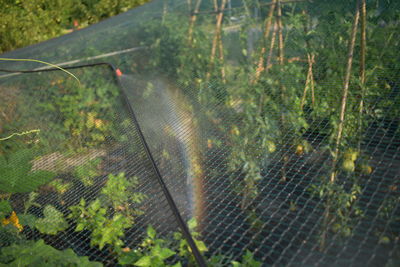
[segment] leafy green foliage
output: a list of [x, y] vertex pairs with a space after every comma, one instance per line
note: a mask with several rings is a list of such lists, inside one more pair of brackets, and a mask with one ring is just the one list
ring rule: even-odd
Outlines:
[[[377, 133], [382, 136], [400, 137], [400, 128], [397, 124], [400, 115], [398, 85], [398, 78], [400, 57], [398, 51], [399, 39], [393, 37], [399, 34], [399, 15], [386, 9], [390, 6], [393, 10], [400, 8], [399, 3], [389, 0], [367, 1], [367, 27], [366, 80], [363, 84], [360, 77], [361, 53], [358, 33], [353, 56], [353, 62], [343, 123], [340, 118], [344, 75], [348, 58], [348, 49], [356, 2], [340, 1], [333, 4], [329, 1], [321, 1], [282, 6], [282, 22], [284, 27], [283, 47], [279, 48], [278, 42], [271, 46], [271, 37], [254, 41], [249, 33], [257, 28], [249, 10], [245, 11], [250, 15], [239, 24], [239, 48], [235, 42], [236, 51], [225, 50], [221, 53], [232, 61], [215, 58], [215, 65], [212, 69], [210, 55], [212, 40], [210, 32], [214, 30], [215, 17], [197, 16], [191, 43], [188, 39], [190, 25], [187, 19], [165, 15], [161, 26], [151, 21], [143, 25], [143, 32], [146, 36], [144, 45], [151, 46], [154, 52], [151, 56], [149, 69], [159, 68], [186, 88], [191, 88], [190, 98], [200, 103], [209, 122], [230, 121], [236, 123], [216, 125], [229, 145], [228, 163], [230, 171], [244, 173], [244, 177], [233, 181], [236, 191], [241, 196], [241, 208], [247, 212], [249, 206], [259, 195], [261, 186], [265, 184], [264, 167], [275, 168], [271, 173], [279, 173], [281, 183], [289, 181], [295, 172], [285, 167], [290, 163], [304, 161], [306, 167], [313, 168], [314, 162], [305, 162], [310, 154], [329, 155], [321, 169], [322, 174], [311, 178], [311, 198], [316, 197], [323, 203], [327, 212], [325, 229], [320, 232], [324, 235], [328, 232], [345, 236], [352, 234], [353, 227], [363, 216], [363, 207], [359, 200], [363, 194], [364, 178], [374, 170], [368, 163], [372, 153], [361, 146], [362, 141], [377, 137]], [[260, 46], [268, 44], [265, 51], [271, 50], [272, 60], [258, 80], [253, 79], [259, 58], [266, 59], [269, 55], [260, 53]], [[226, 31], [219, 49], [231, 45], [224, 40], [231, 41], [237, 33]], [[248, 215], [252, 224], [262, 219], [256, 212]], [[226, 67], [226, 82], [216, 69]], [[258, 2], [249, 0], [246, 4], [256, 7]], [[312, 93], [309, 75], [310, 65], [312, 69]], [[249, 49], [249, 43], [254, 43], [257, 49]], [[317, 142], [309, 142], [317, 136], [322, 138]], [[269, 6], [260, 13], [266, 14]], [[349, 157], [349, 151], [357, 156]], [[383, 207], [381, 213], [388, 213]], [[216, 104], [226, 103], [224, 107]], [[376, 133], [369, 132], [376, 128]]]
[[61, 231], [65, 230], [69, 226], [67, 221], [65, 219], [63, 213], [57, 210], [57, 209], [50, 205], [49, 205], [44, 208], [43, 215], [44, 213], [44, 218], [40, 218], [36, 220], [35, 225], [35, 226], [41, 233], [46, 234], [54, 235]]
[[257, 262], [254, 258], [253, 252], [252, 254], [249, 250], [246, 250], [246, 252], [243, 256], [241, 262], [236, 261], [232, 261], [232, 267], [258, 267], [262, 266], [262, 263], [258, 261]]
[[167, 240], [163, 239], [157, 237], [157, 233], [150, 224], [147, 228], [147, 235], [141, 244], [139, 248], [132, 250], [128, 252], [121, 252], [119, 258], [119, 263], [123, 265], [130, 265], [146, 267], [155, 266], [173, 266], [177, 267], [181, 265], [180, 261], [174, 265], [170, 265], [166, 263], [166, 260], [172, 257], [177, 255], [177, 252], [173, 249], [174, 245]]
[[129, 210], [129, 206], [132, 205], [141, 203], [146, 197], [143, 193], [133, 192], [138, 185], [138, 177], [133, 177], [129, 179], [125, 178], [125, 173], [120, 173], [116, 175], [110, 174], [108, 177], [108, 181], [104, 188], [103, 188], [101, 192], [104, 196], [103, 200], [115, 210]]
[[10, 212], [11, 214], [12, 208], [9, 201], [7, 200], [1, 200], [0, 203], [0, 220], [4, 219]]
[[155, 266], [168, 266], [164, 261], [177, 253], [165, 246], [165, 240], [160, 239], [156, 239], [156, 233], [154, 229], [149, 225], [147, 229], [147, 234], [148, 238], [144, 240], [141, 247], [142, 251], [138, 256], [139, 259], [133, 264], [136, 266], [146, 267]]
[[[185, 238], [184, 239], [182, 235], [180, 232], [176, 232], [175, 234], [174, 232], [174, 238], [178, 243], [178, 255], [183, 258], [188, 259], [189, 263], [194, 265], [197, 263], [196, 262], [190, 247]], [[188, 223], [188, 227], [191, 232], [193, 238], [196, 245], [201, 253], [203, 254], [208, 251], [208, 250], [204, 242], [199, 239], [200, 235], [199, 233], [195, 231], [197, 224], [196, 220], [193, 217]]]
[[[33, 95], [29, 97], [31, 111], [41, 117], [46, 119], [47, 125], [44, 127], [51, 127], [52, 131], [43, 131], [41, 134], [41, 144], [54, 150], [67, 149], [71, 152], [80, 152], [96, 146], [104, 146], [107, 141], [112, 141], [115, 137], [115, 128], [114, 123], [118, 100], [119, 91], [111, 77], [110, 69], [99, 67], [95, 70], [91, 69], [81, 69], [75, 72], [81, 82], [78, 87], [75, 80], [60, 73], [53, 73], [49, 74], [44, 77], [39, 77], [35, 80], [35, 84], [28, 84], [22, 81], [19, 87], [23, 90], [29, 90]], [[21, 117], [19, 123], [23, 125], [32, 121], [32, 117], [27, 114], [29, 112], [23, 112], [24, 116]], [[50, 84], [45, 91], [39, 89], [44, 84]], [[36, 99], [41, 100], [32, 103], [32, 99]], [[16, 127], [22, 127], [15, 125], [17, 122], [10, 123]], [[32, 87], [36, 88], [39, 90], [32, 90]]]
[[109, 174], [107, 183], [101, 192], [100, 196], [93, 201], [87, 204], [83, 197], [78, 205], [70, 207], [71, 213], [68, 217], [75, 220], [76, 224], [76, 231], [88, 230], [91, 231], [91, 246], [98, 246], [101, 250], [105, 245], [109, 245], [117, 251], [124, 244], [121, 239], [124, 235], [124, 230], [133, 225], [135, 216], [141, 214], [141, 211], [130, 206], [139, 203], [145, 198], [144, 194], [133, 192], [137, 184], [137, 179], [129, 180], [125, 177], [124, 172], [117, 175]]
[[34, 151], [27, 149], [21, 149], [11, 154], [7, 157], [0, 155], [0, 191], [8, 193], [24, 193], [33, 191], [37, 189], [38, 187], [47, 183], [56, 175], [48, 171], [39, 170], [35, 171], [31, 171], [32, 165], [31, 161], [34, 157]]
[[126, 11], [139, 5], [144, 4], [147, 0], [119, 0], [115, 1], [107, 0], [82, 0], [60, 1], [45, 0], [29, 1], [16, 1], [0, 0], [0, 13], [2, 17], [2, 26], [0, 29], [0, 53], [39, 42], [70, 32], [74, 26], [74, 20], [78, 23], [77, 27], [83, 27], [89, 24], [95, 23], [106, 18]]
[[102, 266], [102, 264], [97, 262], [90, 262], [88, 257], [80, 257], [76, 255], [72, 249], [69, 249], [62, 251], [57, 250], [50, 246], [45, 244], [43, 240], [35, 241], [27, 241], [21, 244], [14, 244], [8, 247], [1, 248], [0, 264], [1, 263], [7, 266], [41, 266], [45, 265], [50, 266], [67, 266], [69, 267], [74, 266], [78, 267], [83, 266]]
[[98, 166], [101, 162], [101, 158], [96, 158], [96, 159], [88, 161], [83, 164], [76, 167], [75, 168], [74, 172], [74, 176], [78, 178], [85, 186], [88, 186], [93, 185], [93, 178], [94, 178], [100, 174], [99, 169], [98, 171]]
[[83, 198], [79, 205], [70, 207], [72, 212], [69, 217], [70, 218], [75, 220], [77, 224], [76, 231], [88, 230], [92, 232], [91, 237], [91, 246], [97, 246], [101, 249], [107, 244], [117, 248], [123, 245], [121, 238], [124, 234], [124, 230], [132, 225], [131, 219], [121, 214], [117, 213], [110, 218], [107, 214], [107, 209], [103, 207], [99, 198], [87, 205]]
[[[68, 181], [66, 181], [62, 179], [55, 179], [47, 185], [54, 189], [57, 193], [61, 195], [68, 191], [72, 187], [73, 183]], [[88, 180], [91, 182], [91, 179]]]
[[[147, 228], [147, 235], [144, 239], [139, 247], [133, 250], [126, 252], [121, 251], [119, 254], [119, 264], [124, 265], [131, 265], [144, 267], [161, 266], [169, 267], [192, 266], [197, 266], [197, 264], [185, 238], [183, 238], [181, 233], [177, 232], [173, 234], [174, 239], [165, 239], [158, 237], [154, 228], [150, 224]], [[234, 261], [230, 262], [231, 266], [236, 267], [244, 266], [255, 267], [261, 266], [261, 263], [255, 260], [253, 255], [250, 251], [246, 251], [241, 261]], [[195, 231], [197, 224], [196, 219], [191, 219], [188, 223], [192, 235], [197, 246], [202, 254], [208, 251], [207, 247], [199, 238], [200, 234]], [[229, 265], [228, 257], [223, 255], [218, 255], [210, 258], [209, 262], [210, 266], [216, 266]], [[176, 263], [167, 263], [169, 262], [167, 261]]]

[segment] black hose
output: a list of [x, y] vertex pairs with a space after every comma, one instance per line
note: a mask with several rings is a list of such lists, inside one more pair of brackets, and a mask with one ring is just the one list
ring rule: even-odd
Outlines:
[[[114, 77], [120, 90], [125, 103], [127, 109], [132, 121], [138, 131], [139, 136], [142, 144], [145, 150], [147, 156], [151, 163], [154, 172], [156, 173], [157, 179], [172, 211], [176, 219], [178, 224], [181, 229], [186, 240], [191, 249], [196, 261], [199, 266], [203, 267], [207, 266], [206, 262], [200, 252], [191, 234], [178, 209], [176, 204], [171, 195], [165, 183], [159, 170], [152, 154], [139, 124], [136, 116], [127, 96], [126, 91], [119, 78], [121, 74], [120, 70], [110, 63], [106, 62], [97, 62], [99, 63], [94, 63], [71, 66], [63, 67], [61, 68], [66, 69], [75, 69], [89, 67], [93, 67], [97, 66], [102, 65], [108, 66], [114, 73]], [[40, 72], [57, 71], [61, 70], [57, 68], [45, 68], [47, 69], [25, 70], [14, 70], [0, 69], [0, 72], [17, 73], [33, 73]]]

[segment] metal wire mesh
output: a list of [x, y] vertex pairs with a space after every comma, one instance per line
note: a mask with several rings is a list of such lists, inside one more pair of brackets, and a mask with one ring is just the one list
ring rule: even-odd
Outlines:
[[[40, 133], [31, 133], [2, 142], [1, 153], [7, 157], [20, 149], [37, 145], [39, 149], [32, 162], [33, 170], [49, 170], [56, 173], [54, 180], [70, 186], [58, 192], [51, 183], [37, 189], [39, 207], [31, 207], [27, 212], [43, 218], [43, 206], [52, 204], [67, 217], [82, 198], [89, 202], [101, 196], [111, 174], [125, 173], [128, 180], [138, 180], [133, 192], [144, 194], [146, 198], [120, 209], [111, 208], [106, 211], [109, 218], [129, 207], [139, 211], [132, 225], [124, 230], [123, 245], [131, 250], [139, 246], [145, 237], [146, 227], [151, 224], [167, 240], [179, 229], [140, 140], [140, 136], [124, 103], [121, 86], [125, 91], [163, 179], [185, 221], [195, 218], [198, 223], [197, 231], [208, 250], [203, 252], [210, 265], [224, 266], [238, 260], [245, 266], [253, 266], [242, 257], [249, 251], [253, 259], [263, 265], [308, 266], [396, 266], [399, 262], [399, 176], [400, 172], [399, 89], [399, 42], [395, 37], [399, 30], [399, 4], [390, 0], [334, 2], [319, 1], [157, 1], [67, 36], [3, 55], [10, 58], [36, 58], [65, 66], [108, 61], [123, 71], [117, 76], [105, 66], [88, 67], [71, 70], [80, 80], [81, 85], [61, 71], [0, 75], [0, 137], [39, 129]], [[75, 231], [76, 223], [70, 219], [70, 226], [56, 235], [47, 235], [26, 226], [23, 233], [30, 239], [42, 239], [57, 249], [73, 248], [75, 252], [107, 265], [117, 265], [119, 255], [92, 244], [91, 230]], [[28, 194], [24, 193], [11, 194], [10, 200], [16, 213], [22, 215]], [[37, 63], [0, 63], [0, 69], [23, 70], [38, 68]], [[363, 50], [363, 25], [366, 19], [367, 51]], [[363, 3], [367, 6], [367, 17], [363, 15]], [[176, 257], [169, 261], [175, 263], [182, 258]]]

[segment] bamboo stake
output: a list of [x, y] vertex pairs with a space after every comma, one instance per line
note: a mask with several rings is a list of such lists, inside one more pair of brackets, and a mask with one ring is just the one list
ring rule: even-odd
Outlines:
[[193, 32], [195, 23], [197, 19], [197, 15], [196, 14], [199, 10], [201, 2], [201, 0], [197, 0], [194, 11], [195, 12], [191, 15], [189, 24], [188, 41], [190, 47], [192, 45], [193, 37]]
[[266, 68], [266, 73], [272, 66], [272, 59], [274, 46], [276, 38], [276, 36], [278, 29], [278, 25], [276, 21], [275, 20], [273, 33], [271, 38], [269, 54], [268, 53]]
[[[308, 88], [311, 87], [311, 91], [312, 107], [314, 107], [315, 103], [315, 90], [313, 71], [313, 64], [315, 60], [315, 56], [314, 54], [310, 54], [312, 49], [311, 45], [308, 39], [305, 39], [306, 46], [307, 50], [307, 58], [308, 66], [309, 66], [304, 90], [303, 95], [301, 102], [301, 110], [303, 110], [304, 105]], [[309, 30], [309, 17], [305, 10], [303, 10], [302, 13], [304, 15], [306, 19], [304, 22], [303, 28], [304, 30], [304, 34], [307, 35]]]
[[222, 81], [225, 85], [226, 81], [226, 77], [224, 63], [224, 55], [222, 39], [221, 34], [220, 32], [219, 37], [219, 55], [220, 63], [222, 64], [221, 67], [221, 75]]
[[[343, 132], [343, 128], [347, 103], [349, 86], [351, 75], [352, 65], [354, 54], [354, 49], [358, 24], [360, 13], [360, 0], [357, 0], [356, 9], [350, 37], [348, 47], [347, 63], [345, 75], [344, 80], [342, 97], [340, 110], [338, 130], [336, 138], [335, 150], [333, 155], [332, 168], [330, 180], [330, 184], [334, 184], [336, 180], [336, 171], [335, 171], [339, 154], [340, 145]], [[326, 207], [324, 213], [324, 219], [323, 224], [325, 228], [321, 236], [320, 248], [322, 251], [325, 247], [326, 238], [328, 229], [327, 228], [329, 221], [329, 212], [331, 205], [331, 196], [328, 196]]]
[[360, 75], [361, 83], [364, 84], [365, 82], [365, 67], [366, 47], [366, 0], [362, 0], [361, 9], [361, 41], [360, 39], [361, 44], [360, 67]]
[[[357, 0], [357, 5], [352, 28], [351, 35], [348, 48], [347, 65], [345, 75], [343, 87], [343, 92], [342, 96], [340, 112], [338, 130], [336, 139], [336, 143], [334, 156], [334, 166], [336, 163], [339, 151], [341, 140], [342, 138], [344, 122], [348, 96], [348, 92], [351, 75], [352, 65], [353, 60], [354, 56], [354, 49], [355, 43], [358, 24], [360, 13], [359, 7], [360, 5], [360, 0]], [[335, 175], [331, 175], [331, 183], [335, 183]]]
[[[281, 1], [281, 5], [296, 3], [303, 2], [312, 2], [312, 0], [292, 0], [290, 1]], [[264, 6], [271, 6], [273, 5], [273, 1], [268, 3], [260, 4], [258, 0], [257, 2], [256, 0], [257, 6], [259, 9]], [[212, 14], [217, 13], [220, 11], [202, 11], [195, 14]], [[238, 9], [243, 7], [231, 7], [233, 8], [228, 8], [224, 9], [224, 11], [228, 11]]]
[[303, 95], [301, 101], [301, 110], [303, 110], [308, 89], [310, 86], [311, 92], [312, 105], [313, 107], [315, 103], [314, 86], [313, 67], [314, 59], [314, 55], [310, 55], [309, 53], [307, 54], [308, 60], [308, 64], [309, 68], [308, 69], [306, 81], [305, 86], [303, 93]]
[[268, 16], [267, 17], [265, 21], [265, 27], [263, 37], [263, 44], [258, 62], [255, 76], [254, 83], [257, 82], [260, 76], [262, 71], [265, 69], [264, 66], [264, 55], [266, 51], [266, 40], [268, 39], [272, 22], [274, 12], [276, 4], [276, 0], [272, 0], [272, 4], [269, 10]]
[[162, 25], [164, 24], [166, 15], [167, 15], [168, 9], [167, 1], [169, 0], [164, 0], [163, 2], [163, 6]]
[[315, 61], [315, 55], [312, 55], [310, 61], [310, 66], [311, 64], [310, 71], [310, 75], [311, 89], [312, 105], [313, 109], [315, 105], [315, 87], [314, 82], [313, 69], [313, 65]]
[[[218, 5], [217, 0], [213, 0], [214, 10], [217, 14], [218, 12]], [[218, 17], [218, 14], [217, 15]]]
[[243, 6], [245, 10], [246, 15], [247, 13], [248, 18], [252, 17], [251, 16], [251, 15], [250, 11], [246, 2], [246, 0], [242, 0]]
[[[225, 85], [226, 81], [226, 77], [224, 63], [223, 65], [224, 59], [223, 45], [222, 40], [221, 31], [219, 31], [217, 37], [218, 41], [217, 39], [218, 44], [219, 54], [220, 63], [222, 64], [221, 69], [221, 75], [222, 81]], [[216, 12], [218, 9], [218, 5], [217, 0], [214, 0], [214, 6]], [[221, 12], [223, 12], [224, 6], [221, 6]], [[218, 17], [217, 15], [217, 19], [218, 21]]]
[[[302, 13], [303, 16], [304, 14], [305, 20], [303, 26], [305, 36], [306, 35], [307, 35], [309, 31], [310, 27], [310, 18], [305, 10], [303, 10]], [[310, 53], [312, 48], [310, 43], [308, 39], [306, 37], [305, 39], [306, 47], [308, 51], [306, 52]]]
[[[226, 3], [227, 0], [222, 0], [221, 7], [217, 17], [216, 27], [213, 40], [211, 53], [210, 58], [210, 68], [206, 75], [207, 82], [210, 78], [211, 74], [211, 68], [212, 70], [214, 64], [217, 47], [221, 34], [222, 25], [223, 17], [223, 13]], [[222, 43], [221, 46], [222, 48]]]
[[366, 54], [366, 1], [362, 0], [361, 5], [361, 36], [360, 45], [361, 49], [360, 54], [360, 73], [361, 93], [359, 107], [359, 118], [358, 127], [359, 134], [358, 147], [360, 151], [361, 136], [362, 132], [362, 118], [364, 110], [365, 78], [366, 80], [365, 73], [365, 68], [366, 60], [365, 62]]
[[[272, 59], [275, 42], [276, 38], [276, 34], [278, 30], [278, 25], [276, 21], [274, 22], [274, 26], [273, 33], [271, 39], [269, 52], [267, 60], [266, 69], [265, 71], [266, 73], [267, 74], [269, 70], [272, 66]], [[263, 110], [262, 109], [265, 97], [265, 94], [262, 94], [259, 101], [258, 110], [259, 114], [261, 115]]]
[[278, 41], [279, 49], [279, 59], [280, 65], [283, 65], [284, 61], [284, 45], [283, 34], [282, 15], [280, 0], [278, 0], [277, 3], [278, 8], [277, 11], [277, 15], [278, 31], [279, 43]]
[[[278, 60], [281, 67], [280, 71], [283, 72], [284, 56], [284, 46], [283, 33], [282, 12], [281, 7], [280, 0], [277, 0], [277, 16], [276, 20], [277, 24], [278, 40]], [[286, 172], [288, 160], [287, 149], [283, 149], [282, 157], [283, 161], [283, 165], [281, 169], [281, 181], [283, 182], [287, 181]], [[282, 111], [280, 118], [280, 123], [281, 133], [284, 134], [286, 130], [285, 123], [286, 125], [286, 118], [284, 113]], [[286, 101], [287, 94], [286, 92], [286, 88], [281, 82], [280, 86], [281, 92], [281, 101], [283, 105]], [[286, 145], [282, 143], [283, 148]]]

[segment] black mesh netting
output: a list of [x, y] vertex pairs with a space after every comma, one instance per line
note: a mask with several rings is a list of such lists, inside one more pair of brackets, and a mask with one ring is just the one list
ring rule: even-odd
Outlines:
[[[187, 223], [198, 250], [209, 266], [311, 266], [396, 266], [400, 264], [399, 234], [400, 230], [400, 52], [400, 2], [389, 0], [328, 1], [199, 0], [177, 1], [160, 0], [59, 38], [4, 54], [0, 63], [0, 259], [1, 264], [83, 266], [91, 261], [108, 266], [194, 266], [202, 262], [193, 256], [189, 238], [179, 220]], [[71, 72], [79, 81], [65, 72], [26, 58], [53, 63]], [[168, 202], [168, 191], [174, 202]]]

